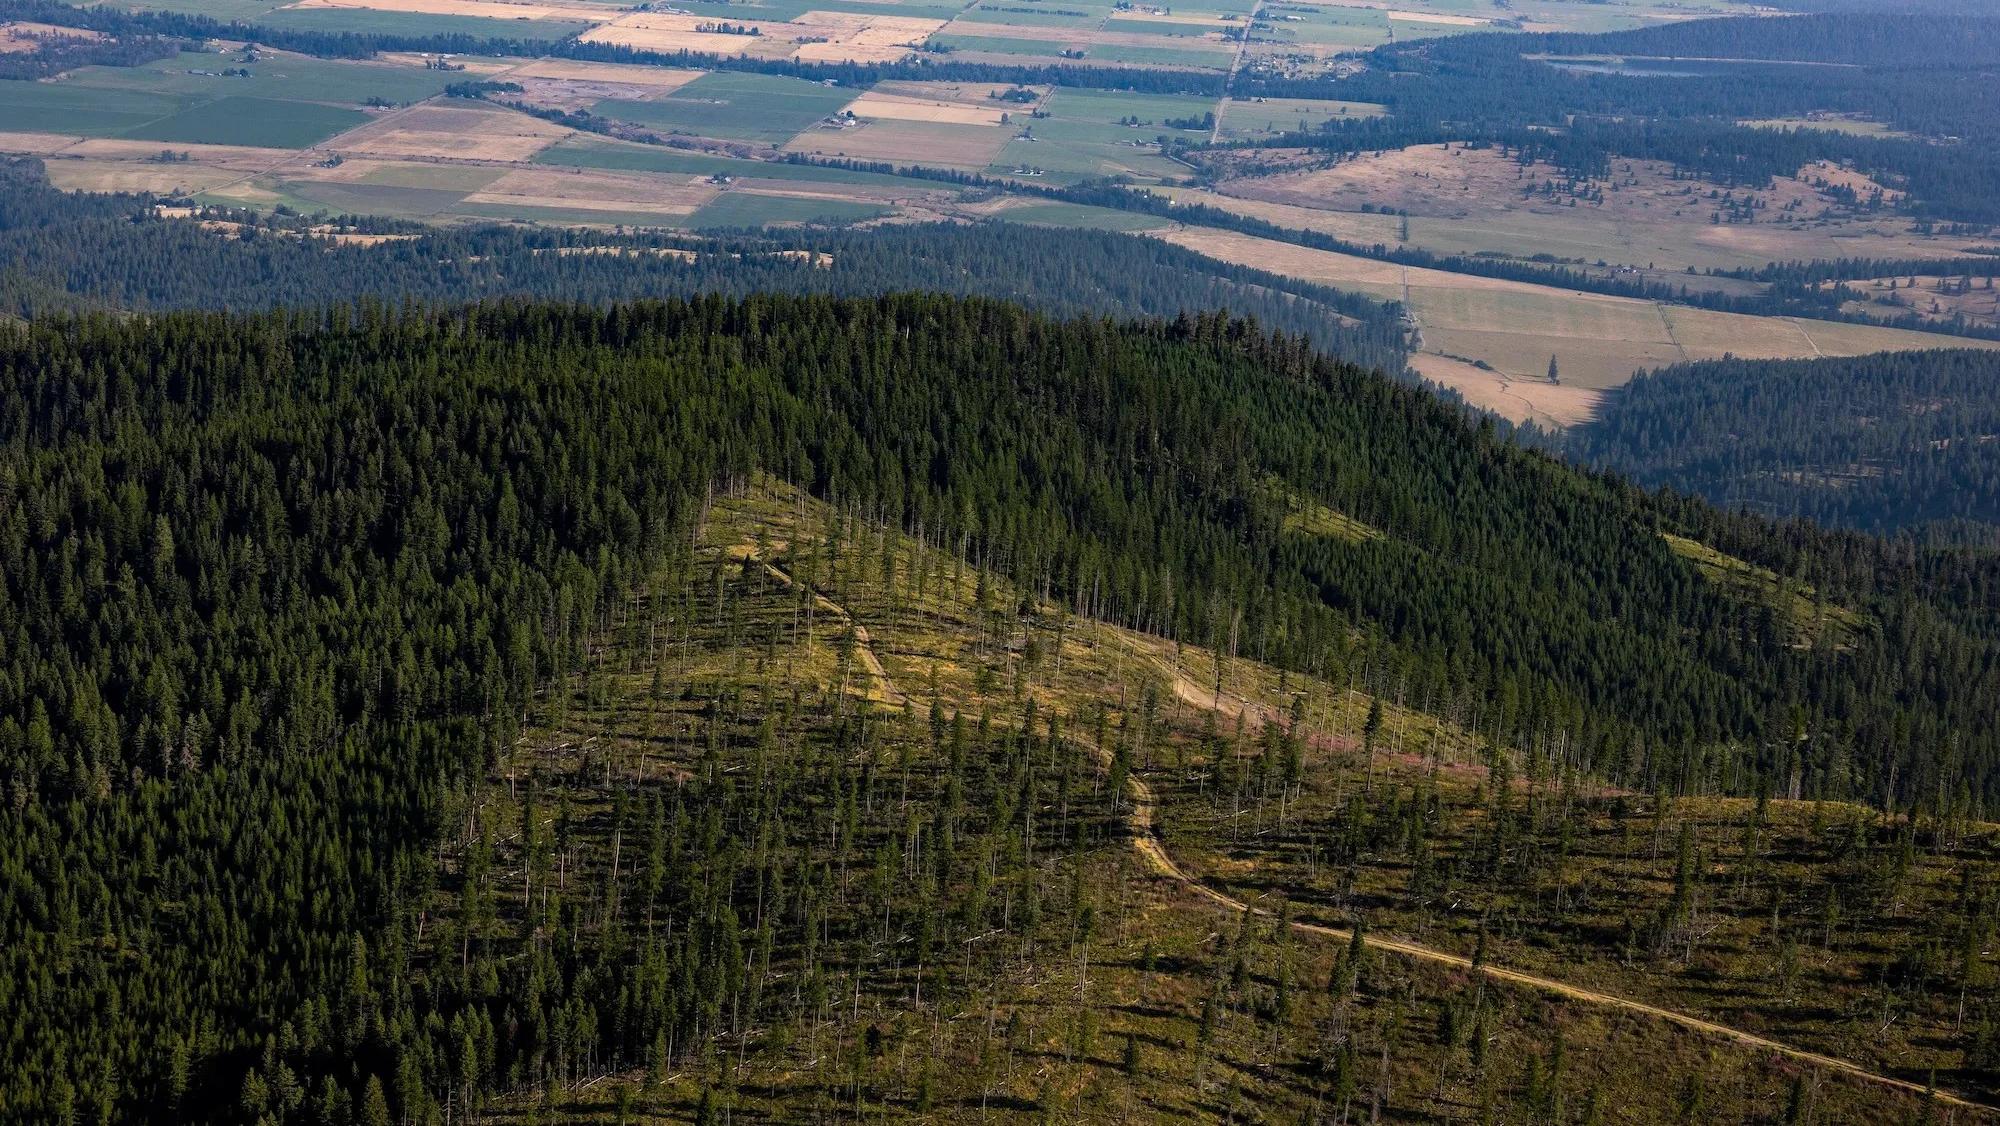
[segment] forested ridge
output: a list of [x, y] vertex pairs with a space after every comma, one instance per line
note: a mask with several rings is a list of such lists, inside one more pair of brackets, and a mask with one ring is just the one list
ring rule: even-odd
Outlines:
[[339, 246], [312, 233], [317, 221], [216, 211], [215, 218], [243, 222], [238, 238], [225, 237], [190, 221], [157, 217], [153, 199], [138, 195], [65, 193], [49, 185], [38, 161], [20, 160], [0, 166], [0, 309], [23, 316], [85, 308], [108, 310], [311, 307], [387, 293], [414, 300], [448, 303], [499, 297], [542, 297], [596, 303], [670, 294], [788, 292], [854, 296], [895, 291], [924, 291], [1013, 299], [1054, 314], [1171, 317], [1185, 311], [1225, 309], [1271, 328], [1308, 337], [1323, 350], [1364, 366], [1400, 373], [1406, 361], [1403, 334], [1393, 307], [1359, 295], [1210, 259], [1165, 243], [1101, 231], [1069, 230], [1060, 241], [1023, 239], [1013, 225], [928, 224], [879, 230], [746, 233], [735, 237], [627, 236], [486, 226], [445, 230], [354, 216], [355, 229], [415, 236], [376, 246]]
[[[1217, 316], [1133, 325], [1050, 321], [1001, 303], [915, 297], [703, 299], [595, 308], [506, 303], [466, 309], [39, 319], [0, 336], [0, 761], [15, 814], [0, 832], [0, 938], [8, 1113], [101, 1107], [263, 1105], [283, 1082], [363, 1103], [374, 1078], [406, 1101], [505, 1081], [507, 1070], [460, 1075], [460, 1038], [498, 1036], [520, 981], [422, 973], [405, 928], [438, 876], [426, 851], [448, 803], [508, 745], [537, 682], [580, 661], [581, 638], [682, 539], [712, 481], [760, 467], [891, 524], [964, 545], [966, 560], [1095, 616], [1313, 671], [1393, 666], [1413, 691], [1472, 694], [1495, 741], [1564, 739], [1596, 775], [1694, 793], [1754, 779], [1907, 806], [1980, 811], [1994, 798], [1992, 562], [1730, 517], [1580, 474], [1474, 426], [1424, 393]], [[1658, 534], [1672, 528], [1784, 572], [1866, 618], [1848, 633], [1802, 648], [1782, 618], [1708, 582]], [[1301, 495], [1381, 531], [1359, 542], [1287, 534], [1287, 515]]]
[[1673, 487], [1716, 503], [1876, 533], [1992, 545], [2000, 541], [2000, 400], [1995, 393], [2000, 358], [1969, 349], [1780, 362], [1727, 360], [1681, 365], [1642, 375], [1612, 395], [1598, 418], [1564, 435], [1561, 444], [1575, 457], [1622, 473], [1643, 484]]

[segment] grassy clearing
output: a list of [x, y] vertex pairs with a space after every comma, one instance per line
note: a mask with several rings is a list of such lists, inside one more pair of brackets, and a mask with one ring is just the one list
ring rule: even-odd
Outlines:
[[1855, 631], [1868, 625], [1867, 619], [1850, 609], [1826, 603], [1811, 587], [1726, 554], [1700, 542], [1669, 534], [1662, 534], [1674, 552], [1693, 563], [1705, 577], [1751, 605], [1767, 608], [1776, 614], [1801, 645], [1812, 645], [1823, 641], [1838, 646]]

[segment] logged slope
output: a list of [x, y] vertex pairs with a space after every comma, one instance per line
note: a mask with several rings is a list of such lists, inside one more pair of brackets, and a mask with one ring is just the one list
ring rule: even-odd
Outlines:
[[[1391, 673], [1410, 698], [1469, 700], [1494, 743], [1559, 743], [1580, 770], [1681, 793], [1777, 783], [1813, 796], [1877, 795], [1955, 813], [1991, 799], [1991, 586], [1975, 560], [1897, 556], [1866, 542], [1724, 519], [1699, 506], [1669, 507], [1502, 442], [1420, 392], [1218, 317], [1138, 325], [1051, 322], [1004, 304], [920, 296], [861, 301], [772, 297], [586, 308], [527, 305], [239, 317], [199, 314], [36, 322], [0, 332], [0, 768], [17, 814], [0, 827], [0, 1023], [9, 1105], [50, 1113], [64, 1099], [129, 1115], [146, 1106], [237, 1099], [256, 1060], [263, 1093], [326, 1081], [361, 1099], [366, 1077], [439, 1067], [433, 1044], [487, 1037], [484, 1026], [436, 1035], [434, 994], [410, 992], [411, 961], [438, 880], [429, 851], [505, 747], [535, 686], [586, 662], [595, 632], [690, 533], [712, 484], [764, 468], [936, 544], [1072, 613], [1345, 678]], [[477, 910], [461, 933], [459, 991], [489, 988], [472, 961]], [[907, 697], [913, 685], [862, 623], [842, 645], [874, 652]], [[1768, 584], [1710, 578], [1732, 556]], [[1837, 630], [1793, 606], [1838, 605]], [[463, 1094], [508, 1081], [473, 1069]]]

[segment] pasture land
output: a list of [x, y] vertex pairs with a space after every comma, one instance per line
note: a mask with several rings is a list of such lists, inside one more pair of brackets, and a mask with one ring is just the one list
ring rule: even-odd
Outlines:
[[841, 110], [855, 95], [855, 91], [797, 79], [751, 73], [719, 72], [702, 76], [661, 98], [643, 101], [615, 99], [599, 103], [593, 112], [674, 133], [779, 146], [815, 123]]
[[1218, 111], [1222, 138], [1234, 140], [1301, 130], [1312, 130], [1329, 121], [1382, 116], [1384, 108], [1373, 103], [1276, 98], [1241, 99], [1224, 98]]
[[850, 124], [807, 129], [784, 146], [786, 150], [831, 158], [982, 170], [991, 164], [1011, 141], [1012, 130], [996, 125], [955, 124], [893, 119], [863, 119]]
[[[1281, 204], [1295, 210], [1287, 225], [1308, 226], [1299, 216], [1310, 212], [1372, 216], [1385, 211], [1408, 213], [1408, 243], [1445, 254], [1494, 253], [1526, 258], [1538, 254], [1584, 263], [1602, 262], [1665, 271], [1755, 266], [1777, 261], [1848, 257], [1934, 257], [1958, 254], [1973, 240], [1925, 236], [1907, 216], [1844, 204], [1828, 190], [1845, 185], [1866, 195], [1881, 187], [1845, 170], [1813, 164], [1760, 190], [1722, 188], [1699, 181], [1673, 179], [1671, 167], [1658, 162], [1616, 159], [1606, 180], [1570, 181], [1551, 165], [1524, 165], [1496, 150], [1427, 144], [1323, 165], [1297, 150], [1271, 149], [1222, 158], [1219, 194], [1253, 202], [1247, 205], [1212, 197], [1204, 201], [1256, 215], [1260, 204]], [[1295, 167], [1267, 175], [1228, 175], [1232, 161], [1293, 160]]]

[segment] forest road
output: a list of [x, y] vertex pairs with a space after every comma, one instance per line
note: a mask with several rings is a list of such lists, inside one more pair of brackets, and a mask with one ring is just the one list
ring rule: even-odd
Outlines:
[[[1647, 1003], [1492, 964], [1475, 966], [1469, 957], [1401, 940], [1364, 935], [1367, 947], [1415, 959], [1479, 973], [1492, 980], [1516, 984], [1582, 1002], [1635, 1013], [1881, 1085], [1935, 1098], [1939, 1103], [1991, 1113], [2000, 1107], [1874, 1071], [1851, 1061], [1788, 1045], [1750, 1032]], [[1135, 847], [1154, 872], [1229, 910], [1267, 917], [1272, 913], [1217, 890], [1185, 871], [1167, 851], [1157, 831], [1155, 791], [1136, 775], [1128, 776], [1134, 802], [1128, 821]], [[1292, 927], [1300, 932], [1343, 941], [1353, 938], [1350, 930], [1293, 920]]]

